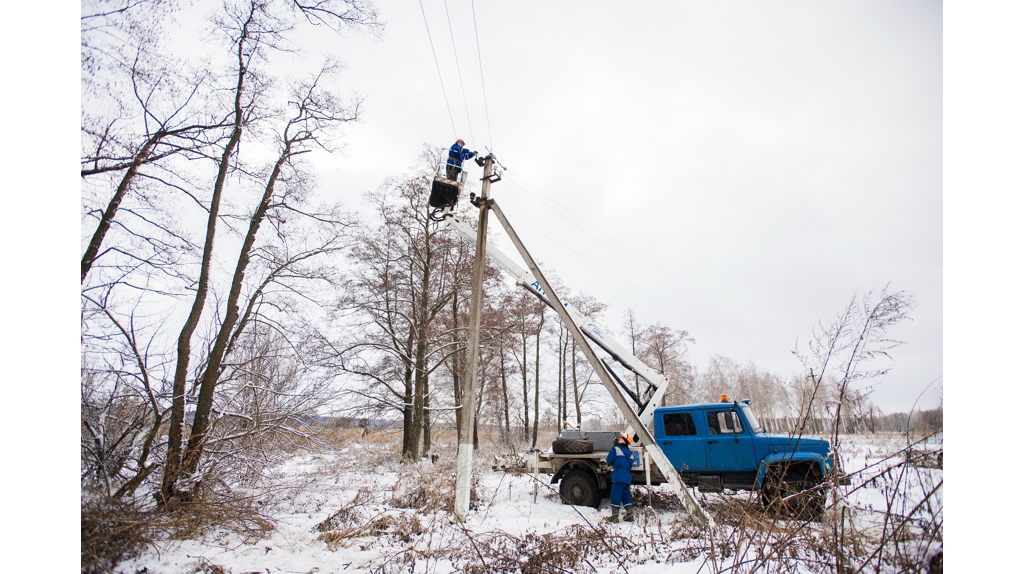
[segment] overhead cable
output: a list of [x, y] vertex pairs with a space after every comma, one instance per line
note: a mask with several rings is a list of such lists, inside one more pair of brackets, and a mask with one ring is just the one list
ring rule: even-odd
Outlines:
[[487, 121], [488, 133], [488, 142], [490, 149], [493, 149], [493, 139], [491, 129], [484, 77], [482, 62], [482, 57], [480, 47], [479, 37], [475, 12], [475, 1], [471, 0], [471, 4], [474, 26], [480, 71], [481, 85], [483, 94], [485, 109], [485, 117]]
[[448, 10], [447, 0], [444, 1], [446, 15], [448, 22], [452, 43], [453, 51], [457, 68], [466, 114], [470, 132], [471, 140], [475, 145], [476, 141], [473, 132], [468, 105], [468, 100], [465, 93], [464, 85], [461, 74], [461, 69], [459, 63], [454, 35], [450, 17]]
[[[517, 225], [525, 227], [582, 259], [647, 295], [684, 316], [705, 327], [714, 333], [739, 345], [750, 351], [755, 351], [743, 343], [717, 330], [713, 327], [680, 309], [671, 303], [664, 300], [628, 279], [618, 274], [612, 270], [565, 245], [518, 218], [506, 216], [516, 221]], [[782, 367], [783, 363], [778, 361], [774, 356], [765, 356]], [[720, 320], [712, 316], [712, 318], [720, 322]], [[793, 365], [785, 365], [789, 368]]]
[[[653, 265], [606, 234], [553, 199], [546, 197], [540, 197], [533, 193], [522, 184], [528, 185], [539, 193], [539, 189], [514, 174], [509, 173], [512, 183], [543, 203], [550, 209], [565, 219], [599, 243], [663, 286], [736, 334], [742, 337], [751, 343], [770, 353], [779, 353], [778, 349], [771, 349], [767, 348], [701, 307], [635, 263], [639, 261], [656, 270], [671, 281], [697, 298], [707, 305], [764, 340], [774, 347], [774, 343], [729, 315], [681, 284], [670, 276], [659, 270]], [[618, 253], [616, 249], [612, 247], [568, 217], [566, 213], [595, 230], [631, 256], [626, 257]], [[558, 206], [562, 211], [556, 210], [545, 202], [551, 202]], [[521, 184], [515, 180], [521, 180]], [[789, 356], [788, 351], [785, 356]]]
[[439, 77], [443, 94], [453, 130], [453, 137], [457, 138], [458, 134], [454, 121], [444, 84], [436, 54], [429, 29], [422, 0], [419, 0], [427, 33], [436, 67]]

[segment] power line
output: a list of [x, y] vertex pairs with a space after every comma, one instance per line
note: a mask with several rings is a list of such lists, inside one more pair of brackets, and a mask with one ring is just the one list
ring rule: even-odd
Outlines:
[[[553, 199], [535, 195], [518, 183], [512, 182], [541, 202], [550, 201], [569, 214], [607, 238], [613, 243], [628, 253], [631, 257], [630, 259], [620, 254], [613, 248], [570, 219], [564, 214], [546, 205], [550, 209], [565, 219], [638, 269], [657, 281], [675, 294], [692, 304], [706, 314], [730, 329], [737, 334], [746, 338], [748, 337], [712, 314], [659, 280], [648, 271], [641, 268], [633, 262], [634, 258], [660, 273], [665, 277], [700, 300], [705, 304], [764, 340], [770, 344], [775, 345], [770, 340], [740, 322], [712, 304], [665, 273], [661, 272], [658, 268], [612, 238]], [[524, 180], [521, 180], [539, 193], [543, 193], [541, 191]], [[514, 179], [521, 179], [510, 173]], [[765, 351], [774, 352], [763, 347]], [[759, 344], [751, 340], [755, 344]]]
[[453, 137], [457, 138], [458, 136], [450, 106], [444, 86], [443, 80], [431, 36], [429, 31], [429, 27], [425, 13], [422, 0], [419, 0], [424, 21], [434, 60], [445, 101], [453, 130]]
[[448, 10], [447, 0], [444, 0], [445, 10], [448, 22], [454, 55], [464, 102], [465, 109], [471, 137], [471, 141], [476, 142], [471, 123], [468, 105], [468, 100], [465, 93], [464, 84], [462, 79], [461, 72], [453, 30], [450, 17]]
[[471, 4], [478, 56], [480, 71], [481, 85], [483, 94], [485, 109], [485, 117], [487, 121], [488, 133], [488, 143], [490, 148], [493, 149], [493, 143], [486, 92], [479, 39], [477, 24], [475, 13], [475, 1], [471, 0]]
[[[564, 249], [604, 271], [668, 307], [676, 311], [684, 316], [705, 327], [723, 338], [728, 339], [748, 350], [754, 351], [741, 342], [734, 339], [725, 334], [720, 332], [713, 327], [696, 318], [633, 282], [618, 274], [610, 269], [567, 246], [526, 223], [520, 219], [510, 216], [506, 216], [510, 219], [516, 220], [517, 224], [527, 228], [533, 231], [539, 235], [560, 246]], [[769, 356], [768, 359], [781, 365], [783, 364], [774, 358]]]
[[[547, 207], [568, 221], [602, 245], [675, 294], [693, 305], [698, 309], [736, 334], [765, 351], [773, 354], [779, 351], [768, 349], [701, 307], [635, 263], [634, 260], [642, 262], [651, 268], [657, 270], [655, 266], [602, 232], [597, 228], [551, 198], [537, 196], [515, 180], [521, 180], [524, 184], [529, 185], [540, 193], [539, 189], [511, 173], [510, 174], [513, 183], [541, 202]], [[684, 286], [670, 276], [659, 271], [664, 276], [703, 302], [707, 305], [769, 343], [774, 347], [774, 343], [729, 315]], [[567, 213], [597, 231], [628, 253], [632, 257], [626, 257], [619, 253], [612, 247], [565, 215]], [[560, 212], [545, 203], [549, 201], [555, 204], [566, 213]]]

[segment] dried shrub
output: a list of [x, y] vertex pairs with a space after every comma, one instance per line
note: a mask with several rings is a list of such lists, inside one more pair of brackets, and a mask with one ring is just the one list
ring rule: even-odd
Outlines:
[[396, 513], [383, 510], [377, 510], [371, 505], [372, 495], [368, 490], [361, 490], [351, 502], [314, 527], [314, 531], [322, 532], [316, 539], [326, 543], [329, 550], [334, 551], [341, 547], [346, 546], [351, 539], [367, 536], [389, 536], [408, 544], [425, 530], [417, 515], [410, 513]]
[[424, 532], [423, 526], [416, 514], [406, 513], [397, 514], [389, 513], [382, 513], [363, 523], [353, 524], [340, 529], [324, 531], [316, 539], [325, 542], [329, 550], [334, 551], [341, 547], [347, 546], [351, 539], [367, 536], [381, 537], [387, 536], [405, 543], [410, 543], [418, 536]]
[[686, 509], [682, 503], [674, 493], [656, 488], [652, 488], [649, 497], [646, 487], [631, 487], [634, 506], [642, 506], [652, 508], [656, 510], [673, 511], [681, 511]]
[[464, 544], [455, 556], [467, 561], [463, 571], [474, 574], [497, 573], [547, 574], [571, 572], [596, 572], [596, 568], [589, 558], [595, 554], [608, 550], [610, 541], [621, 542], [620, 538], [600, 528], [589, 528], [582, 525], [572, 525], [563, 530], [548, 534], [527, 533], [520, 538], [501, 531], [478, 533], [468, 536], [471, 544]]
[[222, 566], [215, 564], [206, 558], [201, 556], [197, 560], [195, 567], [194, 574], [228, 574], [229, 571], [226, 571]]
[[[456, 477], [454, 467], [421, 462], [411, 465], [409, 470], [401, 474], [393, 490], [393, 496], [386, 503], [392, 507], [414, 509], [427, 513], [441, 511], [454, 513], [454, 497]], [[471, 486], [470, 497], [470, 509], [479, 507], [478, 484], [478, 477], [474, 476]]]
[[360, 523], [365, 522], [366, 504], [372, 501], [372, 495], [367, 489], [361, 489], [356, 495], [350, 503], [344, 506], [326, 519], [316, 525], [315, 531], [326, 532], [340, 530]]
[[190, 539], [199, 538], [214, 530], [224, 530], [237, 534], [247, 543], [253, 543], [267, 537], [276, 527], [274, 521], [260, 510], [260, 502], [258, 498], [233, 491], [222, 483], [211, 484], [207, 483], [199, 487], [197, 496], [189, 502], [176, 503], [163, 509], [168, 514], [164, 525], [170, 537], [177, 539]]
[[81, 567], [84, 574], [95, 574], [109, 572], [112, 567], [121, 561], [138, 556], [147, 545], [151, 544], [157, 520], [152, 513], [142, 511], [133, 504], [106, 498], [96, 498], [88, 497], [83, 499], [81, 509]]
[[[112, 499], [86, 492], [82, 499], [81, 534], [81, 556], [83, 573], [109, 572], [116, 564], [137, 556], [157, 538], [196, 539], [214, 530], [234, 532], [239, 535], [248, 543], [264, 538], [275, 528], [274, 522], [259, 511], [253, 499], [227, 490], [200, 488], [200, 495], [190, 502], [154, 508], [143, 508], [137, 501]], [[202, 572], [215, 572], [208, 569]]]

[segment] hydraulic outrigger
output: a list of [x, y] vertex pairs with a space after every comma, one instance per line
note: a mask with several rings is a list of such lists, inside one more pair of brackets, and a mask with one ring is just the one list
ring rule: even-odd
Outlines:
[[[530, 271], [524, 270], [503, 253], [490, 244], [486, 244], [486, 254], [515, 278], [517, 284], [528, 290], [556, 312], [590, 363], [629, 424], [628, 432], [636, 435], [694, 521], [703, 528], [713, 525], [713, 520], [702, 508], [682, 482], [676, 470], [655, 440], [648, 427], [652, 420], [654, 411], [660, 404], [668, 387], [668, 379], [643, 363], [624, 347], [601, 330], [596, 324], [570, 305], [561, 301], [538, 267], [495, 200], [489, 197], [485, 190], [480, 198], [471, 196], [471, 203], [482, 210], [493, 211]], [[450, 226], [469, 241], [480, 243], [478, 232], [452, 212], [458, 196], [458, 189], [453, 197], [449, 189], [444, 205], [436, 205], [432, 195], [431, 207], [441, 209], [435, 218], [441, 220], [441, 228]], [[643, 378], [648, 384], [648, 390], [640, 396], [635, 395], [596, 354], [586, 339], [594, 342], [625, 368]], [[494, 158], [491, 154], [483, 158], [477, 158], [477, 164], [486, 165], [484, 181], [486, 185], [495, 180], [489, 169]], [[637, 412], [630, 405], [628, 399], [632, 399], [637, 405]]]

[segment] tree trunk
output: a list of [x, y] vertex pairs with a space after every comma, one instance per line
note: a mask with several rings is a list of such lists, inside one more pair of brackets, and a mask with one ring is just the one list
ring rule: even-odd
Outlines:
[[576, 413], [577, 429], [582, 429], [582, 417], [580, 405], [580, 397], [578, 383], [577, 368], [576, 345], [574, 340], [573, 342], [570, 357], [572, 369], [572, 377], [574, 393], [574, 404]]
[[166, 503], [177, 497], [178, 493], [175, 485], [181, 472], [182, 456], [182, 443], [184, 435], [185, 390], [191, 351], [191, 338], [198, 325], [209, 289], [208, 285], [221, 198], [232, 156], [242, 134], [244, 110], [242, 106], [243, 89], [246, 76], [245, 51], [248, 29], [254, 15], [252, 11], [237, 43], [238, 72], [234, 104], [234, 126], [230, 137], [219, 161], [217, 176], [211, 200], [199, 278], [196, 293], [191, 310], [179, 335], [177, 343], [177, 359], [173, 383], [171, 415], [169, 422], [167, 458], [158, 503]]
[[292, 155], [292, 141], [288, 140], [286, 132], [285, 146], [275, 165], [266, 185], [264, 193], [258, 206], [250, 220], [250, 225], [238, 257], [227, 302], [225, 316], [208, 359], [207, 366], [202, 378], [191, 434], [184, 460], [183, 470], [189, 474], [195, 473], [202, 455], [210, 428], [210, 415], [213, 405], [214, 391], [222, 373], [222, 365], [227, 353], [227, 348], [239, 317], [239, 300], [250, 258], [260, 227], [268, 212], [276, 183], [279, 178], [284, 165]]
[[[454, 402], [455, 406], [456, 436], [461, 436], [461, 432], [463, 417], [462, 408], [459, 407], [462, 403], [462, 387], [461, 376], [462, 368], [459, 360], [460, 352], [454, 351], [450, 359], [451, 363], [451, 371], [453, 383]], [[453, 294], [452, 303], [452, 344], [456, 350], [460, 343], [458, 334], [459, 330], [458, 303], [458, 290], [456, 286]]]
[[105, 235], [108, 231], [119, 207], [138, 171], [139, 166], [143, 164], [149, 156], [153, 148], [166, 134], [164, 130], [160, 130], [148, 139], [133, 159], [103, 214], [86, 250], [81, 262], [81, 282], [83, 282], [98, 254]]
[[475, 415], [473, 419], [472, 439], [474, 451], [479, 449], [479, 439], [480, 413], [482, 409], [484, 393], [486, 386], [486, 364], [481, 362], [480, 374], [478, 379], [480, 392], [477, 392], [475, 397], [476, 399], [474, 409]]
[[534, 405], [534, 421], [533, 426], [531, 448], [536, 448], [538, 438], [539, 424], [539, 380], [540, 347], [541, 335], [544, 323], [545, 316], [543, 307], [541, 307], [540, 314], [540, 319], [537, 331], [535, 351], [535, 382]]
[[505, 361], [506, 359], [503, 345], [499, 347], [500, 375], [502, 387], [502, 394], [504, 421], [504, 426], [505, 438], [511, 438], [509, 400]]
[[430, 452], [432, 447], [431, 427], [430, 400], [429, 377], [424, 377], [424, 397], [423, 402], [424, 406], [423, 415], [423, 450], [424, 454]]
[[[563, 414], [563, 421], [567, 421], [569, 417], [567, 408], [568, 406], [568, 378], [566, 370], [567, 368], [567, 352], [569, 345], [569, 340], [568, 333], [564, 327], [560, 327], [560, 334], [564, 333], [566, 335], [561, 343], [560, 352], [561, 365], [560, 374], [562, 380], [561, 391], [561, 410]], [[560, 425], [563, 423], [560, 420]]]
[[562, 346], [563, 340], [561, 326], [558, 330], [557, 355], [557, 387], [555, 399], [557, 415], [556, 421], [557, 429], [560, 432], [562, 428], [562, 421], [567, 418], [563, 412], [563, 405], [562, 398], [564, 391], [564, 380], [563, 363], [564, 357], [562, 351]]
[[[403, 408], [403, 434], [402, 457], [415, 461], [414, 454], [418, 440], [418, 436], [414, 431], [414, 402], [415, 390], [412, 363], [406, 359], [405, 370], [403, 374], [405, 393]], [[411, 329], [406, 341], [405, 357], [411, 357], [413, 346], [413, 335]]]
[[522, 369], [523, 391], [524, 423], [522, 435], [524, 441], [529, 440], [531, 435], [529, 434], [530, 426], [529, 385], [527, 363], [528, 365], [527, 342], [525, 317], [523, 318], [522, 343]]

